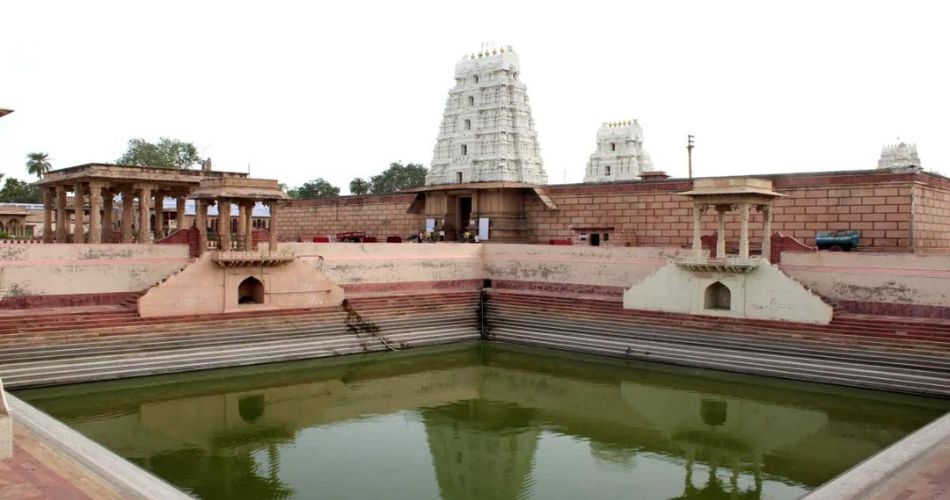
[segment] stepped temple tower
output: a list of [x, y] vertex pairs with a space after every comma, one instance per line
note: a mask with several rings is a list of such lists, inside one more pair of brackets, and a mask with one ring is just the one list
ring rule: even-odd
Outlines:
[[520, 66], [517, 54], [508, 46], [484, 51], [463, 58], [455, 67], [455, 85], [449, 92], [426, 184], [435, 185], [469, 182], [504, 181], [544, 184], [546, 179], [525, 85], [519, 79]]
[[900, 142], [899, 144], [885, 145], [882, 149], [878, 164], [878, 169], [921, 168], [921, 162], [918, 156], [916, 145]]
[[585, 175], [584, 182], [605, 182], [625, 180], [639, 180], [642, 173], [652, 171], [653, 167], [650, 157], [643, 147], [642, 130], [636, 119], [616, 122], [605, 122], [597, 132], [597, 150], [590, 156]]

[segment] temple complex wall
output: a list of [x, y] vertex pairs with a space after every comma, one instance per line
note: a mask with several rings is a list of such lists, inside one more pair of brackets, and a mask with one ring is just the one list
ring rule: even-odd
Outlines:
[[395, 235], [403, 238], [419, 232], [423, 227], [422, 216], [405, 213], [416, 194], [403, 195], [359, 196], [306, 200], [293, 200], [280, 203], [280, 217], [278, 217], [276, 227], [281, 239], [289, 241], [310, 241], [316, 236], [328, 236], [343, 232], [362, 231], [368, 236], [381, 237], [381, 241], [385, 241], [386, 236]]
[[913, 224], [914, 244], [916, 250], [923, 252], [950, 252], [950, 180], [943, 179], [942, 182], [934, 182], [929, 185], [923, 184], [914, 186]]
[[187, 245], [86, 244], [39, 244], [35, 245], [12, 245], [0, 247], [0, 306], [22, 298], [44, 296], [54, 300], [47, 305], [72, 305], [55, 303], [56, 297], [80, 294], [107, 294], [138, 292], [152, 286], [190, 263]]
[[873, 314], [896, 314], [923, 317], [935, 317], [950, 318], [950, 255], [938, 254], [852, 254], [837, 252], [820, 252], [816, 253], [783, 253], [781, 268], [785, 273], [821, 295], [836, 302], [852, 311]]

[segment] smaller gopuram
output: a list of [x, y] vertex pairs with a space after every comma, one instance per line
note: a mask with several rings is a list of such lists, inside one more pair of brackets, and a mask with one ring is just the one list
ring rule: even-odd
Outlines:
[[916, 144], [908, 144], [904, 142], [896, 144], [886, 145], [882, 147], [881, 155], [878, 161], [878, 169], [884, 169], [922, 168], [918, 154]]
[[584, 179], [584, 183], [595, 182], [605, 182], [629, 180], [639, 180], [644, 172], [649, 172], [653, 170], [652, 162], [648, 153], [644, 150], [642, 129], [637, 120], [624, 120], [626, 121], [604, 122], [597, 133], [597, 149], [590, 156]]

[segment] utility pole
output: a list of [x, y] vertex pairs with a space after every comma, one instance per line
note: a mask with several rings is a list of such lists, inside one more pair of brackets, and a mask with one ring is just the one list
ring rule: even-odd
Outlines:
[[688, 143], [687, 147], [688, 155], [688, 177], [691, 179], [693, 176], [692, 161], [692, 151], [694, 147], [694, 136], [690, 134], [688, 136]]

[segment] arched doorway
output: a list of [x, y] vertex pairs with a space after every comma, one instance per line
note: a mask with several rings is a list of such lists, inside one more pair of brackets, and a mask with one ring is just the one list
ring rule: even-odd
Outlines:
[[704, 305], [705, 309], [722, 310], [731, 310], [731, 293], [728, 287], [718, 281], [708, 286], [705, 291], [705, 296]]
[[257, 278], [250, 276], [242, 281], [239, 285], [238, 290], [238, 304], [264, 304], [264, 286]]

